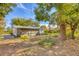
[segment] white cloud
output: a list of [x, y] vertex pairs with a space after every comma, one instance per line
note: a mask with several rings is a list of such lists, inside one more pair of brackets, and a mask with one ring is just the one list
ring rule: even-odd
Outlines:
[[[18, 2], [17, 7], [22, 9], [25, 13], [24, 15], [26, 15], [27, 12], [34, 14], [33, 9], [30, 9], [26, 7], [21, 3], [19, 3]], [[33, 15], [32, 17], [34, 20], [35, 15]]]
[[[29, 11], [27, 12], [33, 12], [33, 10], [31, 9], [26, 8], [22, 3], [18, 3], [17, 6], [18, 7], [23, 9], [25, 13], [26, 12]], [[26, 11], [26, 10], [27, 10], [28, 11]]]
[[21, 8], [26, 9], [23, 5], [24, 4], [20, 3], [16, 5], [18, 6], [17, 7]]

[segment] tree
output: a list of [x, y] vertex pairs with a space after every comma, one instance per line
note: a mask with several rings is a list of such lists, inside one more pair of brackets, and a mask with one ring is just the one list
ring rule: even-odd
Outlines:
[[66, 22], [70, 27], [71, 29], [71, 39], [75, 39], [75, 38], [74, 34], [76, 30], [79, 23], [79, 4], [75, 3], [77, 4], [68, 4], [67, 7], [68, 5], [68, 10], [64, 9], [67, 11], [65, 12], [68, 19]]
[[0, 3], [0, 31], [1, 31], [0, 34], [3, 34], [1, 32], [3, 32], [4, 20], [5, 16], [14, 9], [12, 8], [16, 6], [16, 4], [8, 3]]
[[4, 21], [4, 17], [10, 12], [12, 11], [13, 7], [17, 6], [15, 5], [17, 4], [7, 3], [0, 3], [0, 22]]
[[[50, 20], [54, 20], [54, 19], [52, 19], [52, 13], [50, 16], [50, 12], [53, 7], [57, 8], [56, 9], [57, 18], [56, 16], [57, 19], [58, 19], [57, 22], [59, 24], [60, 28], [61, 38], [62, 40], [66, 39], [66, 29], [65, 20], [63, 16], [64, 16], [63, 10], [62, 6], [63, 8], [63, 4], [53, 4], [47, 3], [49, 4], [38, 4], [38, 9], [37, 7], [35, 11], [36, 17], [36, 18], [39, 22], [40, 20], [45, 21], [49, 21], [49, 25], [51, 21]], [[51, 23], [55, 23], [53, 22], [57, 23], [55, 22], [56, 20], [54, 21]], [[50, 29], [50, 26], [49, 27]]]
[[20, 18], [13, 18], [12, 21], [13, 26], [14, 25], [27, 26], [34, 26], [39, 27], [40, 26], [38, 22], [36, 21], [32, 21], [32, 19], [28, 19]]
[[[70, 27], [71, 28], [71, 39], [75, 39], [74, 34], [76, 29], [76, 30], [79, 23], [79, 17], [78, 16], [79, 16], [79, 9], [78, 8], [79, 8], [79, 4], [61, 4], [61, 6], [62, 8], [60, 8], [60, 11], [57, 12], [53, 15], [55, 19], [57, 18], [57, 21], [59, 21], [61, 25], [61, 23], [65, 23], [65, 24], [68, 24]], [[60, 14], [63, 14], [61, 15], [62, 17], [60, 17]], [[61, 18], [60, 20], [58, 18]], [[56, 4], [57, 6], [58, 4]], [[58, 6], [57, 7], [59, 9]], [[63, 22], [61, 22], [62, 20]], [[62, 10], [62, 11], [61, 11]], [[60, 12], [61, 12], [61, 13]], [[63, 12], [63, 13], [62, 12]], [[58, 14], [59, 14], [59, 15]], [[63, 28], [62, 28], [63, 29]], [[63, 30], [62, 30], [63, 31]], [[63, 35], [63, 34], [62, 35]]]
[[66, 38], [66, 25], [64, 17], [65, 17], [64, 14], [58, 13], [60, 12], [56, 12], [52, 14], [53, 21], [54, 19], [60, 31], [60, 39], [65, 40], [66, 40], [67, 36]]
[[50, 12], [52, 8], [52, 4], [46, 3], [48, 4], [43, 3], [39, 3], [41, 4], [38, 4], [38, 6], [35, 10], [36, 18], [38, 21], [45, 21], [43, 22], [49, 21], [49, 32], [51, 28], [51, 26], [50, 28], [51, 22], [50, 24], [51, 16]]
[[7, 3], [0, 3], [0, 19], [1, 17], [5, 17], [5, 15], [7, 15], [11, 10], [12, 12], [12, 7], [15, 7], [16, 5], [17, 4]]

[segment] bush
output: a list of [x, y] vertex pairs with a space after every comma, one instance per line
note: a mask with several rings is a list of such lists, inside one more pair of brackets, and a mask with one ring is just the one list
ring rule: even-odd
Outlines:
[[48, 31], [50, 30], [46, 30], [45, 29], [44, 34], [48, 35], [46, 34], [52, 34], [53, 31], [52, 30]]
[[50, 31], [46, 30], [45, 29], [44, 34], [48, 35], [57, 36], [59, 35], [59, 30], [57, 29], [55, 29]]
[[13, 32], [12, 28], [7, 28], [7, 33], [9, 34], [13, 33]]
[[56, 44], [56, 41], [50, 38], [47, 38], [39, 41], [39, 45], [40, 45], [47, 48], [51, 47]]
[[77, 30], [74, 34], [75, 37], [79, 37], [79, 32]]
[[46, 35], [50, 32], [47, 30], [45, 30], [44, 33]]
[[0, 40], [1, 42], [4, 38], [1, 34], [0, 36]]
[[28, 41], [29, 40], [29, 36], [27, 35], [21, 35], [20, 37], [22, 41]]

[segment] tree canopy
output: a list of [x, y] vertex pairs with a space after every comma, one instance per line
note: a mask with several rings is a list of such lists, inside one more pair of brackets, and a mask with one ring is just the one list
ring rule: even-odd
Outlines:
[[0, 3], [0, 17], [5, 17], [5, 15], [7, 15], [11, 10], [12, 12], [12, 7], [15, 7], [16, 5], [17, 4], [7, 3]]
[[13, 19], [12, 20], [12, 24], [14, 25], [27, 26], [38, 26], [36, 27], [40, 26], [39, 23], [40, 22], [34, 21], [31, 19], [19, 18], [15, 18]]
[[[56, 25], [60, 26], [60, 29], [61, 37], [64, 37], [60, 39], [66, 39], [66, 26], [67, 24], [70, 25], [71, 31], [71, 35], [73, 40], [74, 38], [74, 34], [75, 30], [77, 27], [79, 23], [79, 16], [78, 18], [79, 14], [79, 4], [78, 3], [74, 4], [73, 3], [69, 4], [61, 3], [62, 4], [58, 3], [52, 3], [54, 4], [50, 3], [45, 3], [41, 4], [38, 4], [38, 9], [37, 7], [35, 11], [36, 17], [37, 20], [46, 21], [50, 21], [51, 19], [51, 23], [55, 23], [54, 22], [58, 24]], [[49, 13], [50, 11], [53, 7], [56, 8], [56, 12], [51, 14], [51, 16]]]

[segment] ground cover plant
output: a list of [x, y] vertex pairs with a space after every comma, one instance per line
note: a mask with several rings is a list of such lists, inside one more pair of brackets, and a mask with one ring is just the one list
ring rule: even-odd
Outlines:
[[21, 35], [20, 38], [22, 41], [29, 41], [29, 36], [27, 35]]
[[38, 44], [44, 47], [49, 48], [56, 44], [56, 43], [55, 39], [53, 39], [49, 37], [50, 38], [45, 38], [40, 40]]

